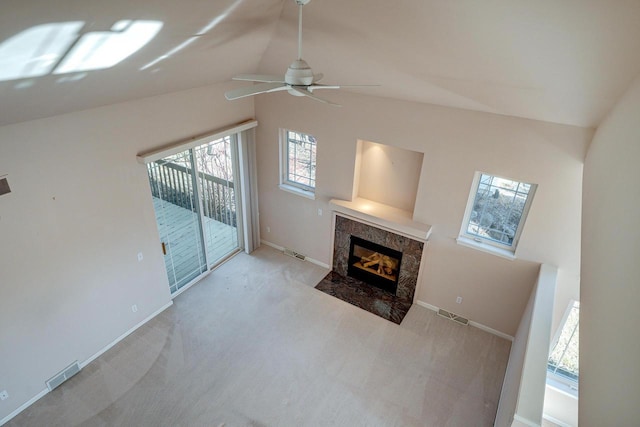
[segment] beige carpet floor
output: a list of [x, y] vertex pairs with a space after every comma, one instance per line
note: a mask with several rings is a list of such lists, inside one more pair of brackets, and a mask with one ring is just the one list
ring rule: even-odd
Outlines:
[[328, 271], [322, 268], [283, 255], [265, 246], [251, 255], [239, 254], [173, 301], [173, 305], [85, 368], [80, 373], [14, 418], [8, 426], [439, 426], [492, 426], [511, 343], [473, 327], [459, 325], [415, 304], [400, 326], [312, 288]]

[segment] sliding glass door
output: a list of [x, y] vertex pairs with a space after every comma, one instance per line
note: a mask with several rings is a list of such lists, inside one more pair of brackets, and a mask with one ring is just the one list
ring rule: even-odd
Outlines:
[[237, 181], [238, 161], [236, 136], [232, 135], [200, 146], [194, 149], [199, 191], [199, 197], [201, 201], [205, 244], [210, 264], [214, 265], [239, 248], [239, 244], [242, 240], [242, 229], [238, 226], [239, 196]]
[[239, 221], [240, 199], [237, 175], [238, 171], [237, 141], [235, 136], [221, 138], [147, 164], [156, 217], [171, 293], [175, 293], [186, 285], [194, 282], [211, 268], [240, 249], [242, 238], [242, 228]]

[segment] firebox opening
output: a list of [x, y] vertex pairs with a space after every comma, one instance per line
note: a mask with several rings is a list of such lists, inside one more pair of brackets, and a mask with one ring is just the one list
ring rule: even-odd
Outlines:
[[363, 281], [371, 285], [378, 287], [395, 295], [396, 293], [402, 253], [375, 243], [353, 236], [351, 236], [348, 271], [348, 275]]

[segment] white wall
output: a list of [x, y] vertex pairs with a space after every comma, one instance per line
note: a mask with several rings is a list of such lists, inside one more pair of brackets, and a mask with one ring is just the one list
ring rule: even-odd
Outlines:
[[396, 147], [365, 141], [360, 141], [358, 147], [360, 158], [355, 159], [359, 166], [360, 175], [356, 172], [354, 187], [357, 192], [357, 196], [395, 207], [411, 213], [414, 211], [419, 179], [423, 161], [423, 153], [406, 150]]
[[576, 427], [578, 426], [578, 398], [551, 386], [547, 385], [545, 390], [544, 407], [544, 417], [548, 418], [552, 421], [557, 421], [562, 423], [567, 426]]
[[[0, 127], [0, 176], [6, 173], [13, 193], [0, 198], [0, 389], [6, 389], [11, 397], [0, 404], [0, 420], [46, 388], [45, 381], [74, 360], [85, 361], [132, 327], [169, 302], [170, 298], [145, 167], [136, 162], [137, 153], [253, 117], [253, 100], [225, 101], [223, 94], [229, 85], [217, 85], [8, 126]], [[137, 261], [137, 252], [145, 254], [142, 262]], [[132, 304], [137, 304], [139, 311], [132, 313]]]
[[495, 420], [494, 427], [507, 427], [511, 425], [513, 421], [518, 401], [518, 398], [527, 347], [527, 340], [531, 326], [535, 294], [537, 287], [535, 285], [532, 291], [513, 341], [510, 351], [509, 359], [505, 373]]
[[551, 324], [555, 291], [557, 283], [557, 268], [543, 263], [541, 267], [535, 291], [534, 302], [531, 323], [528, 333], [527, 344], [516, 412], [516, 418], [537, 424], [542, 423], [542, 417], [546, 384], [548, 359], [551, 337]]
[[594, 138], [585, 163], [583, 208], [581, 305], [580, 312], [580, 392], [579, 409], [580, 425], [585, 427], [606, 425], [637, 426], [640, 419], [640, 345], [638, 330], [640, 319], [640, 229], [638, 222], [640, 205], [640, 76], [600, 126]]
[[[261, 227], [262, 239], [288, 247], [328, 264], [331, 256], [331, 215], [317, 216], [318, 207], [328, 211], [329, 198], [351, 199], [353, 189], [356, 142], [361, 139], [425, 153], [415, 205], [415, 220], [434, 225], [433, 234], [426, 253], [426, 269], [417, 299], [457, 313], [510, 335], [515, 333], [537, 275], [540, 262], [559, 266], [559, 287], [569, 289], [565, 297], [578, 299], [579, 277], [582, 170], [585, 153], [592, 135], [592, 130], [509, 117], [352, 94], [332, 92], [325, 94], [344, 106], [337, 108], [283, 94], [271, 94], [256, 98], [256, 112], [260, 125], [257, 131]], [[473, 176], [477, 170], [539, 184], [518, 251], [519, 260], [511, 261], [457, 245], [454, 240], [459, 231]], [[278, 189], [278, 130], [281, 126], [313, 134], [318, 139], [317, 200], [309, 200]], [[462, 305], [454, 304], [458, 294], [464, 298]]]
[[508, 364], [505, 375], [495, 422], [495, 427], [503, 427], [525, 425], [540, 425], [542, 420], [547, 371], [547, 364], [551, 334], [551, 324], [553, 309], [553, 304], [557, 282], [557, 268], [544, 264], [540, 268], [538, 279], [532, 291], [512, 345]]

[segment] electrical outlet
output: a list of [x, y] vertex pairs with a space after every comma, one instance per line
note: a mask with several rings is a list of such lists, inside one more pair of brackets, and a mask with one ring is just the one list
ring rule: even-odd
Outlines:
[[270, 233], [271, 231], [271, 229], [268, 225], [266, 228], [267, 233]]
[[459, 296], [456, 299], [456, 303], [459, 304], [461, 304], [463, 300], [463, 298]]
[[137, 254], [137, 258], [139, 262], [143, 260], [143, 254], [144, 253], [140, 252]]
[[8, 399], [9, 395], [7, 391], [5, 390], [1, 391], [0, 392], [0, 400], [4, 401], [4, 400]]
[[321, 208], [319, 208], [317, 212], [318, 212], [318, 216], [322, 216], [323, 214], [323, 212]]
[[132, 305], [131, 308], [132, 312], [134, 312], [134, 313], [138, 311], [138, 308], [136, 304]]

